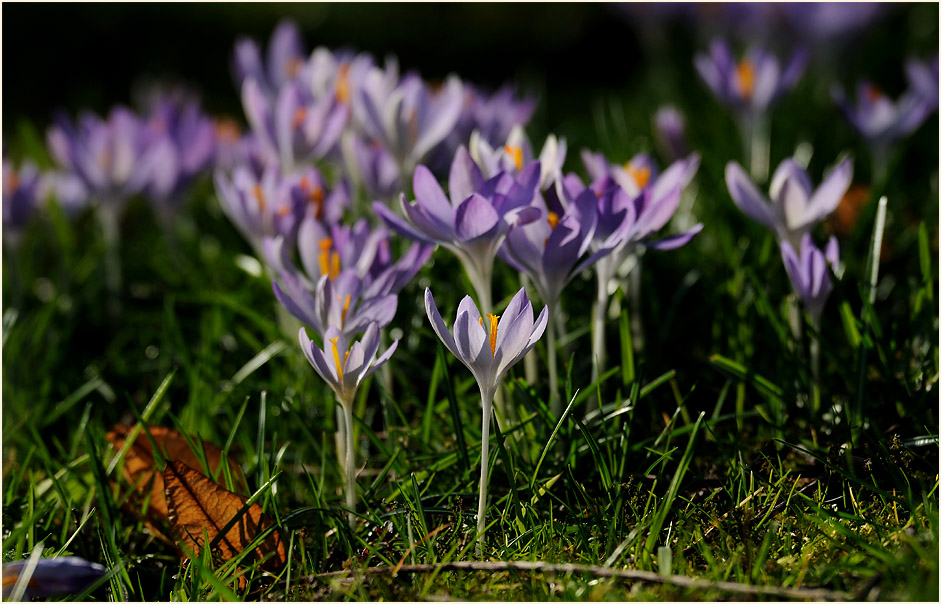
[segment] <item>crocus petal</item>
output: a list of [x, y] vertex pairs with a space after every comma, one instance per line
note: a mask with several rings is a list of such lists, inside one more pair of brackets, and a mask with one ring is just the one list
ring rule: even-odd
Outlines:
[[420, 133], [413, 150], [412, 155], [416, 161], [422, 157], [449, 134], [453, 129], [462, 111], [463, 97], [462, 87], [460, 79], [455, 76], [449, 76], [443, 90], [439, 92], [435, 102], [435, 106], [430, 115], [428, 123], [424, 125], [424, 131]]
[[449, 192], [452, 199], [461, 200], [465, 199], [478, 190], [482, 185], [484, 181], [483, 175], [480, 169], [474, 161], [465, 147], [461, 145], [456, 152], [450, 169], [449, 180]]
[[460, 358], [456, 344], [451, 334], [444, 323], [436, 306], [430, 289], [426, 287], [424, 297], [426, 313], [431, 323], [433, 329], [447, 349], [454, 355]]
[[370, 376], [390, 358], [397, 348], [399, 340], [395, 339], [386, 351], [371, 363], [366, 370], [360, 377], [360, 382]]
[[703, 224], [699, 223], [689, 230], [683, 233], [671, 236], [652, 242], [645, 242], [644, 245], [650, 248], [660, 250], [672, 250], [683, 246], [695, 237], [703, 228]]
[[742, 212], [768, 228], [775, 229], [776, 222], [766, 199], [758, 190], [738, 163], [733, 161], [728, 163], [726, 167], [726, 180], [728, 189], [733, 201]]
[[808, 214], [812, 216], [814, 221], [820, 221], [836, 209], [852, 182], [853, 168], [852, 161], [846, 157], [840, 164], [829, 173], [810, 198], [808, 206]]
[[795, 192], [803, 194], [805, 200], [811, 196], [813, 187], [807, 172], [791, 158], [786, 158], [778, 167], [775, 171], [770, 184], [769, 191], [771, 198], [776, 203], [780, 204], [781, 190], [786, 182], [792, 181], [796, 188]]
[[299, 331], [299, 339], [300, 345], [306, 357], [311, 365], [324, 380], [335, 389], [340, 384], [333, 363], [328, 362], [323, 353], [307, 336], [303, 326]]
[[459, 205], [455, 214], [455, 232], [462, 241], [471, 242], [479, 237], [493, 236], [500, 221], [500, 217], [490, 203], [479, 195], [473, 194]]
[[451, 224], [453, 220], [453, 213], [454, 209], [450, 201], [429, 169], [422, 165], [415, 167], [413, 179], [413, 187], [416, 200], [426, 213], [444, 224]]
[[501, 379], [510, 366], [519, 360], [521, 354], [524, 350], [532, 334], [533, 322], [533, 314], [531, 304], [527, 301], [519, 314], [508, 325], [502, 326], [498, 329], [498, 338], [495, 359], [497, 379]]
[[433, 245], [439, 243], [434, 239], [412, 227], [409, 223], [393, 212], [382, 203], [377, 201], [373, 203], [373, 208], [375, 212], [385, 223], [390, 229], [407, 238]]
[[483, 326], [479, 323], [479, 317], [475, 318], [468, 312], [459, 311], [454, 326], [454, 340], [460, 357], [471, 369], [482, 359], [483, 347], [487, 347], [487, 357], [491, 356], [489, 349], [488, 338]]

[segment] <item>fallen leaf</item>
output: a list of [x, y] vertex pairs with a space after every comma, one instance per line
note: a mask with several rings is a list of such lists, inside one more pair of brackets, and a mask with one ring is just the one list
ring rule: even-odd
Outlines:
[[829, 223], [837, 235], [844, 237], [849, 236], [853, 231], [861, 213], [870, 200], [871, 194], [869, 187], [862, 185], [853, 185], [847, 190], [833, 214], [829, 218]]
[[[141, 431], [126, 455], [123, 468], [123, 475], [128, 484], [133, 485], [142, 499], [150, 495], [147, 517], [150, 521], [160, 524], [167, 520], [168, 508], [165, 496], [163, 475], [156, 470], [151, 440]], [[160, 426], [150, 426], [148, 429], [162, 456], [166, 460], [181, 461], [193, 468], [202, 468], [201, 462], [184, 437], [180, 432], [172, 428]], [[223, 460], [223, 451], [218, 447], [204, 440], [203, 444], [207, 462], [212, 473], [218, 472]], [[134, 426], [126, 426], [119, 424], [107, 434], [107, 438], [117, 450], [121, 449]], [[247, 490], [244, 477], [237, 465], [229, 461], [230, 472], [237, 488]], [[136, 514], [140, 509], [140, 502], [135, 502], [134, 509]]]
[[[176, 540], [197, 556], [201, 552], [207, 538], [213, 546], [213, 555], [221, 560], [228, 560], [245, 550], [258, 535], [273, 524], [264, 514], [260, 505], [253, 504], [243, 511], [248, 498], [223, 488], [198, 471], [179, 461], [168, 462], [163, 474], [171, 532]], [[275, 529], [255, 548], [254, 557], [260, 560], [272, 554], [261, 566], [274, 572], [286, 562], [286, 550], [279, 532]], [[232, 522], [241, 513], [238, 519]]]

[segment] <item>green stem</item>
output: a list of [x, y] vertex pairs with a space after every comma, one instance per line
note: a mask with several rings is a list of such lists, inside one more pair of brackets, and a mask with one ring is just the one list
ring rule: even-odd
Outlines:
[[551, 304], [548, 311], [547, 332], [547, 352], [549, 375], [550, 399], [549, 398], [550, 409], [554, 417], [558, 418], [562, 412], [560, 395], [558, 389], [558, 372], [556, 348], [556, 325], [555, 312], [556, 304]]
[[599, 266], [596, 274], [597, 280], [597, 295], [593, 311], [592, 334], [592, 381], [596, 381], [604, 370], [606, 349], [605, 344], [605, 319], [607, 311], [609, 298], [607, 289], [608, 279], [607, 271], [603, 271]]
[[481, 389], [482, 416], [481, 425], [482, 440], [481, 445], [481, 468], [479, 490], [479, 497], [477, 517], [477, 544], [476, 549], [478, 556], [482, 555], [482, 545], [486, 524], [486, 508], [488, 485], [489, 443], [490, 420], [493, 395]]
[[119, 228], [121, 209], [114, 201], [106, 200], [98, 204], [97, 212], [105, 248], [105, 281], [109, 297], [108, 308], [113, 317], [120, 313], [121, 265], [119, 250]]
[[345, 471], [346, 493], [346, 502], [348, 510], [348, 521], [351, 528], [355, 526], [356, 489], [355, 472], [355, 462], [353, 428], [353, 403], [352, 399], [342, 404], [345, 415], [346, 433], [346, 448]]

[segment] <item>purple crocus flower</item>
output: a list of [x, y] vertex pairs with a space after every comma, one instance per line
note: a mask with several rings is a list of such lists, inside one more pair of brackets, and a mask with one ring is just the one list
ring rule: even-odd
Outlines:
[[533, 308], [523, 288], [510, 301], [502, 316], [487, 314], [482, 316], [470, 296], [465, 296], [459, 304], [456, 319], [450, 332], [441, 317], [429, 288], [425, 289], [425, 309], [434, 331], [447, 349], [459, 359], [474, 375], [481, 393], [482, 417], [481, 470], [477, 525], [478, 539], [483, 540], [485, 526], [489, 448], [489, 430], [493, 398], [507, 371], [530, 351], [545, 331], [548, 320], [547, 306], [543, 308], [537, 319], [533, 321]]
[[486, 311], [492, 307], [490, 296], [491, 277], [493, 261], [511, 226], [533, 220], [538, 216], [538, 211], [530, 207], [540, 174], [540, 166], [537, 161], [525, 168], [516, 179], [504, 172], [486, 181], [479, 167], [464, 148], [460, 147], [452, 164], [449, 181], [449, 199], [428, 168], [421, 165], [414, 170], [413, 185], [416, 201], [410, 204], [401, 196], [401, 203], [406, 219], [399, 217], [381, 203], [373, 203], [374, 210], [392, 230], [414, 240], [441, 245], [453, 253], [460, 259]]
[[850, 123], [872, 148], [873, 154], [882, 160], [896, 141], [912, 133], [920, 127], [933, 108], [921, 95], [911, 91], [906, 92], [896, 101], [892, 101], [878, 88], [866, 80], [857, 84], [856, 105], [851, 105], [841, 88], [837, 87], [833, 89], [833, 97]]
[[352, 103], [363, 86], [363, 82], [367, 75], [375, 66], [373, 58], [366, 54], [341, 51], [335, 53], [324, 47], [318, 47], [312, 54], [309, 61], [310, 85], [314, 98], [319, 99], [330, 97], [334, 97], [342, 103]]
[[839, 247], [836, 239], [831, 236], [824, 253], [815, 246], [809, 234], [805, 234], [800, 240], [799, 254], [787, 240], [781, 243], [782, 258], [791, 283], [811, 317], [814, 327], [819, 330], [820, 318], [827, 299], [832, 289], [832, 283], [827, 265], [836, 266], [839, 262]]
[[215, 154], [216, 133], [211, 120], [204, 114], [196, 100], [178, 100], [168, 95], [157, 100], [143, 127], [145, 139], [150, 150], [141, 168], [148, 176], [144, 192], [156, 201], [166, 203], [178, 200], [184, 189], [202, 172], [208, 168]]
[[332, 326], [326, 331], [322, 349], [309, 339], [303, 327], [298, 331], [299, 342], [306, 357], [315, 370], [333, 390], [344, 412], [346, 451], [344, 456], [346, 501], [349, 513], [348, 520], [352, 527], [355, 521], [356, 494], [355, 471], [355, 457], [353, 433], [353, 404], [356, 393], [363, 381], [387, 361], [397, 348], [397, 338], [383, 354], [376, 358], [379, 346], [379, 325], [374, 322], [366, 327], [362, 339], [348, 347], [348, 338], [341, 330]]
[[21, 597], [43, 599], [79, 594], [106, 574], [107, 570], [101, 565], [76, 556], [63, 556], [52, 558], [39, 558], [28, 577], [20, 577], [30, 566], [30, 560], [4, 563], [2, 568], [3, 580], [3, 597], [6, 601], [14, 594], [16, 584], [22, 581], [25, 587]]
[[374, 67], [365, 78], [358, 99], [360, 125], [370, 138], [381, 143], [395, 158], [404, 174], [411, 174], [417, 164], [452, 131], [460, 114], [462, 98], [462, 83], [456, 76], [450, 76], [440, 90], [433, 93], [425, 83], [416, 75], [407, 76], [390, 90], [386, 72]]
[[260, 256], [263, 238], [281, 235], [285, 237], [293, 250], [297, 228], [307, 209], [307, 196], [302, 187], [303, 176], [295, 175], [284, 178], [277, 167], [269, 166], [259, 175], [248, 167], [240, 165], [235, 168], [230, 176], [221, 170], [216, 171], [214, 177], [216, 192], [223, 210], [237, 228]]
[[667, 105], [658, 109], [654, 117], [654, 132], [656, 140], [662, 154], [672, 162], [689, 155], [689, 144], [686, 137], [686, 127], [685, 120], [681, 112], [675, 106]]
[[807, 172], [792, 159], [785, 159], [775, 171], [770, 187], [770, 203], [751, 181], [741, 166], [735, 162], [729, 162], [726, 167], [726, 183], [731, 196], [736, 205], [742, 212], [773, 231], [777, 240], [790, 242], [792, 247], [800, 245], [801, 238], [835, 209], [852, 182], [853, 166], [850, 158], [845, 158], [828, 174], [818, 188], [814, 189]]
[[734, 60], [728, 44], [722, 39], [712, 41], [708, 54], [698, 54], [695, 58], [696, 69], [706, 84], [717, 98], [740, 117], [757, 117], [764, 113], [783, 93], [792, 88], [802, 74], [807, 62], [807, 53], [802, 50], [795, 53], [783, 68], [777, 58], [759, 46], [752, 46], [738, 62]]
[[260, 46], [253, 40], [244, 37], [236, 42], [234, 57], [234, 72], [237, 85], [241, 88], [246, 80], [251, 79], [255, 80], [264, 92], [272, 98], [283, 85], [289, 82], [302, 79], [305, 71], [306, 55], [299, 28], [295, 22], [286, 19], [279, 22], [269, 42], [267, 57], [267, 62], [263, 61]]
[[252, 77], [243, 82], [242, 99], [247, 119], [260, 144], [272, 162], [279, 162], [283, 170], [290, 171], [300, 162], [319, 159], [331, 152], [336, 146], [349, 118], [350, 109], [347, 104], [329, 96], [315, 101], [311, 95], [309, 88], [298, 82], [287, 82], [279, 90], [273, 101], [267, 96], [259, 83]]
[[910, 86], [914, 93], [922, 98], [934, 109], [938, 109], [939, 99], [939, 58], [937, 54], [933, 58], [923, 61], [913, 58], [908, 59], [905, 65], [907, 78]]
[[324, 336], [324, 348], [320, 348], [308, 338], [305, 329], [301, 328], [298, 335], [301, 347], [311, 365], [336, 394], [338, 400], [344, 405], [352, 405], [356, 392], [364, 380], [389, 359], [397, 347], [397, 338], [384, 353], [376, 358], [379, 345], [379, 325], [373, 321], [364, 330], [362, 339], [348, 347], [348, 339], [340, 329], [332, 326], [328, 328]]
[[548, 135], [538, 158], [533, 157], [532, 145], [521, 126], [516, 126], [511, 131], [503, 144], [493, 147], [476, 131], [471, 135], [468, 151], [481, 170], [485, 178], [490, 178], [501, 172], [517, 174], [526, 166], [538, 159], [541, 168], [538, 190], [544, 191], [561, 177], [567, 150], [566, 139], [558, 139], [552, 134]]
[[330, 326], [339, 327], [349, 338], [360, 332], [371, 322], [377, 322], [381, 328], [393, 319], [397, 305], [396, 295], [428, 260], [433, 248], [425, 244], [415, 244], [394, 264], [391, 259], [387, 232], [381, 228], [371, 232], [364, 218], [351, 228], [339, 225], [325, 226], [308, 215], [301, 224], [298, 233], [298, 249], [304, 271], [299, 271], [292, 263], [281, 238], [266, 239], [264, 254], [282, 282], [273, 281], [272, 285], [276, 298], [293, 315], [323, 335]]
[[377, 142], [367, 143], [360, 136], [352, 135], [344, 139], [344, 156], [349, 171], [363, 187], [369, 197], [387, 202], [395, 198], [402, 191], [400, 167], [390, 152]]
[[75, 126], [63, 114], [56, 117], [55, 124], [47, 131], [47, 141], [52, 155], [61, 165], [81, 178], [93, 199], [105, 205], [119, 206], [145, 186], [149, 174], [141, 169], [141, 165], [148, 165], [152, 162], [144, 156], [154, 148], [149, 147], [139, 118], [131, 111], [123, 107], [115, 107], [110, 113], [106, 121], [90, 113], [81, 114]]
[[18, 170], [5, 158], [2, 163], [2, 224], [4, 238], [15, 244], [23, 230], [35, 214], [41, 197], [40, 176], [35, 164], [29, 161], [24, 161]]
[[54, 199], [69, 218], [73, 216], [86, 206], [89, 200], [89, 195], [84, 183], [76, 174], [66, 171], [46, 171], [40, 177], [40, 191], [39, 195], [41, 199]]

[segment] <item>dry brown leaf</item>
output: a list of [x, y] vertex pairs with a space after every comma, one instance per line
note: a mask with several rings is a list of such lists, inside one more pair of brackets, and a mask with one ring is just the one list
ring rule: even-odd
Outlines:
[[[168, 508], [164, 492], [164, 482], [162, 474], [156, 470], [151, 442], [142, 430], [128, 451], [124, 461], [123, 476], [130, 485], [134, 485], [142, 499], [150, 492], [150, 501], [146, 518], [160, 525], [167, 520]], [[165, 460], [181, 461], [193, 468], [202, 468], [202, 464], [181, 433], [173, 428], [158, 426], [152, 426], [148, 428], [153, 439]], [[218, 447], [206, 441], [203, 442], [207, 462], [213, 473], [218, 472], [223, 460], [223, 451]], [[134, 426], [126, 426], [119, 424], [107, 434], [107, 438], [117, 450], [121, 449]], [[229, 467], [236, 488], [246, 489], [244, 476], [236, 464], [229, 462]], [[134, 513], [140, 512], [139, 503], [134, 506]]]
[[[170, 528], [175, 539], [196, 556], [203, 549], [205, 537], [211, 542], [216, 539], [213, 555], [221, 560], [227, 560], [246, 549], [260, 532], [273, 524], [264, 514], [260, 505], [252, 504], [217, 541], [217, 536], [245, 506], [247, 498], [227, 490], [215, 483], [200, 472], [179, 461], [167, 463], [163, 476], [169, 512]], [[286, 550], [279, 532], [275, 530], [254, 550], [254, 557], [259, 560], [273, 554], [262, 566], [274, 572], [286, 562]]]

